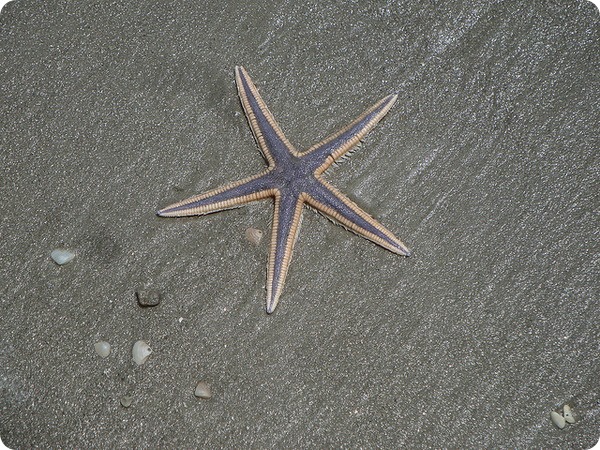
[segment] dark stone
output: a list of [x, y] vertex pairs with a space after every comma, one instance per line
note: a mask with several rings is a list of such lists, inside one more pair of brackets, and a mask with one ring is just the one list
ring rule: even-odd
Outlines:
[[159, 305], [161, 300], [161, 296], [159, 291], [155, 290], [147, 290], [143, 289], [145, 290], [140, 290], [136, 291], [136, 296], [138, 304], [143, 307], [151, 307]]

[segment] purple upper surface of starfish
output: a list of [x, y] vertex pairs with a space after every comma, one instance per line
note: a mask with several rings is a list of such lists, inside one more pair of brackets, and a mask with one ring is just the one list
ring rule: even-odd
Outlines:
[[298, 234], [304, 203], [312, 207], [354, 232], [397, 254], [410, 256], [410, 250], [388, 230], [339, 191], [322, 178], [322, 174], [334, 163], [350, 151], [387, 113], [397, 99], [397, 95], [389, 95], [372, 106], [346, 127], [306, 150], [299, 152], [290, 144], [265, 104], [252, 81], [243, 67], [235, 67], [235, 73], [239, 96], [254, 136], [269, 167], [263, 172], [173, 204], [157, 212], [159, 216], [176, 217], [202, 215], [240, 206], [250, 202], [268, 197], [275, 198], [275, 205], [267, 281], [267, 313], [272, 313], [277, 305], [283, 288], [293, 249]]

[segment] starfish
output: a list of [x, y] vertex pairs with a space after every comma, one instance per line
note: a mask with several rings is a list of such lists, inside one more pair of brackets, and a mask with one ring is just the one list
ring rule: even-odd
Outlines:
[[389, 95], [377, 102], [347, 126], [304, 151], [298, 151], [287, 139], [259, 94], [257, 89], [244, 68], [236, 66], [235, 73], [237, 87], [240, 99], [255, 139], [268, 165], [267, 169], [260, 173], [173, 204], [157, 212], [158, 216], [175, 217], [202, 215], [236, 207], [269, 197], [274, 198], [275, 205], [267, 277], [267, 314], [275, 310], [283, 289], [294, 246], [298, 235], [304, 205], [310, 206], [346, 228], [396, 254], [410, 256], [410, 250], [392, 233], [321, 177], [328, 168], [359, 144], [361, 140], [387, 113], [397, 99], [397, 95]]

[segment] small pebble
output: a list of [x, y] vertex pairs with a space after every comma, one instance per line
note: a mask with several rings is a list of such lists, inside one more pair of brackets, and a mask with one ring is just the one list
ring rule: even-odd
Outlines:
[[69, 263], [75, 257], [75, 253], [65, 249], [54, 249], [50, 255], [54, 262], [59, 265], [63, 265]]
[[99, 355], [103, 358], [108, 357], [110, 353], [111, 347], [109, 343], [105, 341], [100, 341], [94, 344], [95, 351], [97, 352], [98, 356]]
[[136, 364], [140, 365], [144, 364], [152, 352], [152, 350], [146, 342], [142, 340], [138, 340], [134, 345], [132, 349], [132, 355], [133, 359], [136, 363]]
[[551, 418], [553, 422], [558, 428], [563, 429], [565, 426], [565, 418], [561, 415], [558, 413], [552, 410], [551, 414]]
[[246, 239], [251, 243], [255, 245], [258, 245], [262, 239], [263, 233], [261, 230], [254, 228], [247, 228], [245, 232]]
[[563, 409], [563, 413], [565, 421], [571, 424], [575, 423], [575, 420], [570, 407], [566, 404]]
[[206, 399], [212, 398], [212, 394], [210, 388], [208, 384], [202, 381], [200, 381], [197, 385], [195, 389], [194, 395], [199, 398]]
[[135, 292], [138, 304], [143, 307], [150, 307], [159, 305], [161, 300], [160, 292], [155, 290], [139, 290]]
[[130, 396], [123, 396], [122, 398], [121, 396], [120, 402], [123, 407], [128, 408], [132, 403], [132, 397]]

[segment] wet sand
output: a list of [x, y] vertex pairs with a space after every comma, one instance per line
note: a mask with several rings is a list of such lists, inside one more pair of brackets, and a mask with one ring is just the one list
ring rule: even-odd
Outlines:
[[[195, 5], [185, 2], [34, 2], [16, 0], [0, 13], [1, 97], [0, 328], [0, 437], [8, 447], [115, 448], [121, 447], [236, 448], [590, 448], [600, 438], [598, 223], [599, 13], [590, 2], [452, 2], [426, 7], [420, 2], [277, 3], [211, 2]], [[265, 278], [273, 203], [266, 201], [200, 218], [164, 219], [154, 214], [161, 207], [265, 168], [237, 98], [233, 66], [244, 65], [292, 144], [304, 149], [346, 124], [385, 94], [399, 93], [397, 104], [352, 156], [325, 176], [414, 250], [412, 258], [399, 257], [337, 226], [312, 211], [306, 211], [283, 295], [274, 315], [265, 314]], [[159, 290], [162, 303], [154, 307], [140, 308], [134, 292], [141, 289]], [[142, 367], [131, 361], [131, 347], [142, 338], [154, 351]], [[577, 420], [560, 431], [549, 418], [567, 403]], [[56, 247], [74, 250], [76, 259], [60, 268], [49, 257]], [[193, 396], [198, 380], [209, 384], [213, 397], [207, 400]], [[94, 342], [109, 341], [113, 352], [104, 360], [95, 353]], [[247, 228], [263, 230], [259, 246], [245, 239]], [[130, 407], [121, 406], [121, 397], [131, 397]]]

